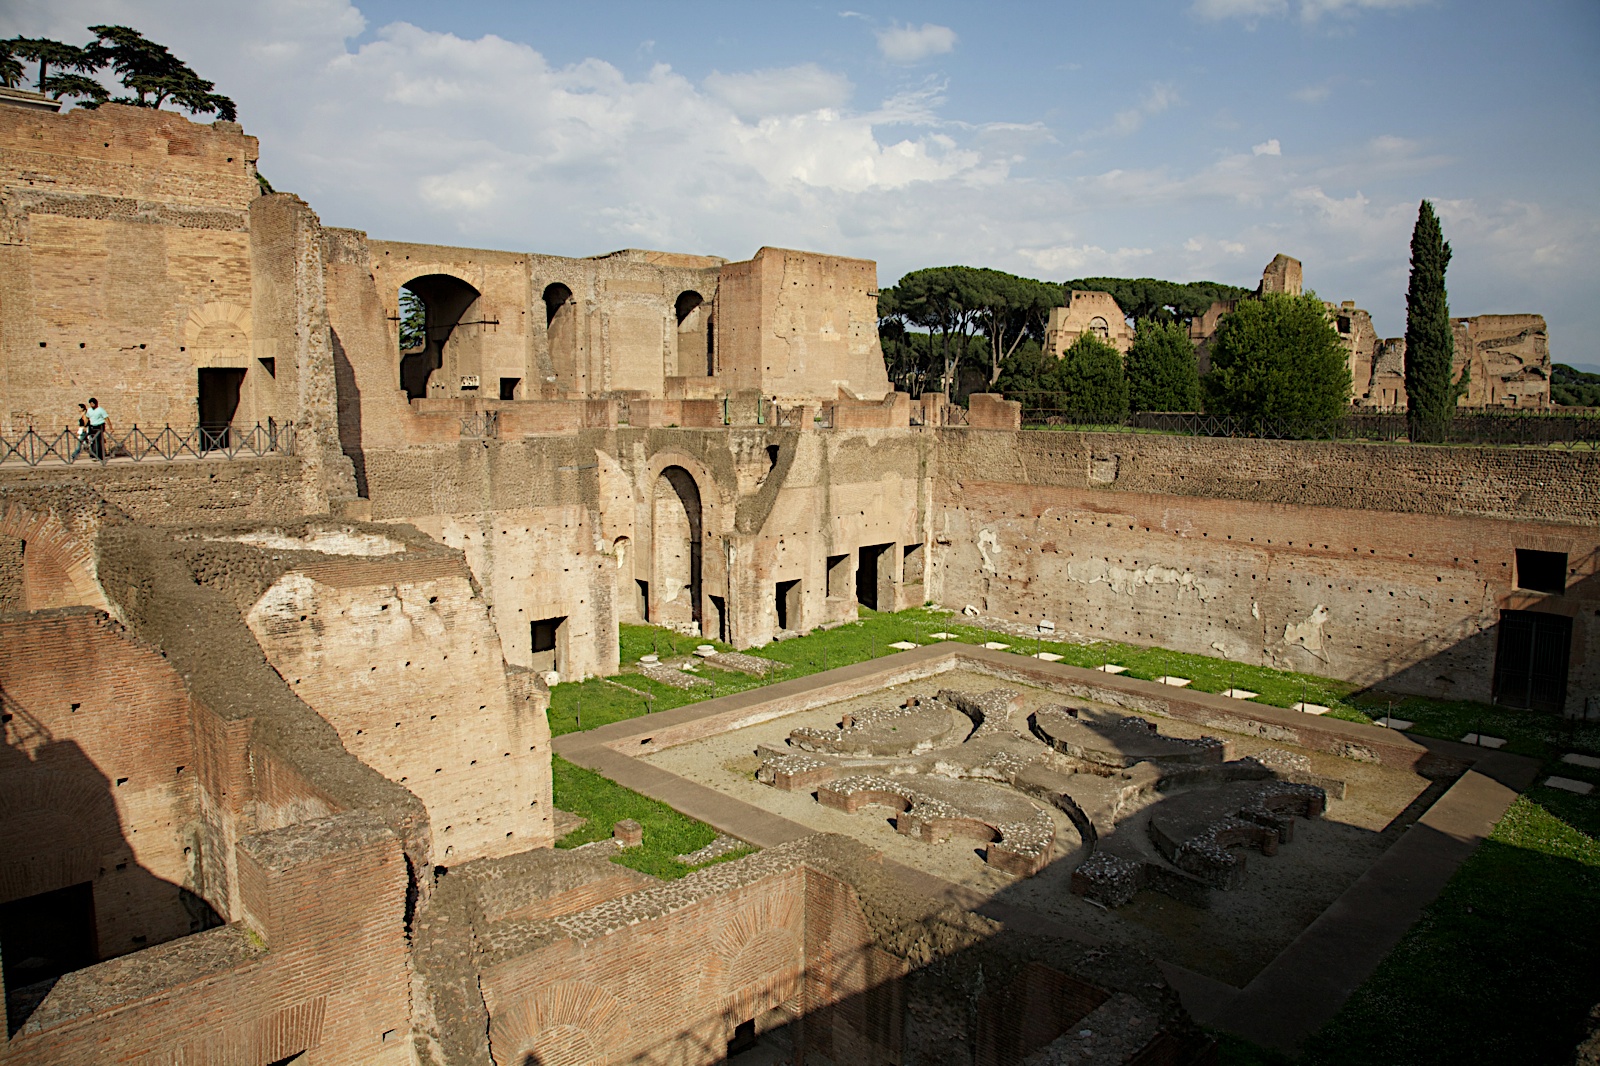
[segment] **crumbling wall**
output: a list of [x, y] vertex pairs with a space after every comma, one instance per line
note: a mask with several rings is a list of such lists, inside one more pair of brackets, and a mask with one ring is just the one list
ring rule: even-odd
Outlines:
[[268, 659], [292, 689], [336, 728], [346, 748], [368, 765], [415, 793], [426, 805], [434, 835], [433, 852], [446, 865], [553, 844], [548, 725], [544, 702], [512, 697], [496, 632], [460, 558], [410, 559], [402, 552], [373, 559], [341, 558], [300, 565], [276, 579], [245, 617]]
[[[941, 602], [1024, 623], [1047, 619], [1073, 637], [1147, 644], [1449, 697], [1488, 700], [1494, 660], [1493, 637], [1501, 609], [1547, 610], [1572, 616], [1574, 636], [1569, 705], [1579, 709], [1600, 665], [1600, 635], [1592, 625], [1593, 572], [1600, 559], [1600, 499], [1593, 490], [1595, 456], [1497, 450], [1438, 450], [1159, 438], [1101, 434], [981, 434], [947, 430], [940, 437], [940, 475], [936, 491], [934, 580]], [[1548, 597], [1515, 588], [1516, 548], [1565, 552], [1572, 568], [1568, 593]]]

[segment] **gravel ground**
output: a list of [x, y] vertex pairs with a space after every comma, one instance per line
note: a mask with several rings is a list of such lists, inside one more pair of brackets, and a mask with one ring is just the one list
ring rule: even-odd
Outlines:
[[[1001, 681], [976, 671], [956, 671], [658, 752], [648, 758], [657, 766], [818, 830], [847, 834], [908, 865], [1039, 912], [1115, 943], [1127, 944], [1236, 986], [1246, 983], [1345, 890], [1444, 789], [1415, 774], [1233, 735], [1236, 758], [1277, 747], [1306, 756], [1313, 772], [1348, 781], [1347, 799], [1330, 801], [1324, 819], [1297, 822], [1294, 840], [1271, 859], [1250, 852], [1245, 886], [1233, 892], [1212, 891], [1209, 907], [1197, 908], [1147, 890], [1128, 906], [1108, 912], [1069, 893], [1070, 873], [1085, 855], [1072, 824], [1057, 811], [1056, 860], [1036, 877], [1019, 880], [988, 867], [973, 843], [955, 840], [933, 847], [894, 832], [891, 811], [872, 806], [854, 815], [821, 807], [810, 793], [784, 793], [754, 781], [758, 744], [783, 747], [790, 731], [801, 726], [834, 727], [844, 711], [897, 704], [911, 695], [933, 696], [942, 687], [977, 693], [996, 687], [1020, 688], [1025, 692], [1021, 723], [1030, 709], [1061, 701], [1057, 693]], [[1148, 808], [1129, 812], [1112, 832], [1154, 854], [1145, 835]], [[1184, 721], [1157, 719], [1163, 734], [1195, 738], [1207, 732]]]

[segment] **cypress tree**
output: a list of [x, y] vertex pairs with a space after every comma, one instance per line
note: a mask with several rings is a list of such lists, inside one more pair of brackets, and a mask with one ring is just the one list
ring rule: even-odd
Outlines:
[[1407, 300], [1407, 324], [1405, 338], [1405, 372], [1408, 403], [1408, 433], [1413, 442], [1443, 442], [1461, 387], [1452, 381], [1453, 341], [1444, 276], [1452, 253], [1430, 201], [1421, 202], [1411, 242], [1411, 269]]

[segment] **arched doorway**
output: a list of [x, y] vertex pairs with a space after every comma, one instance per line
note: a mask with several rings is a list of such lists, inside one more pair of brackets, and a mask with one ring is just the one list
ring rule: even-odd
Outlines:
[[652, 546], [649, 616], [651, 622], [683, 630], [693, 629], [701, 623], [702, 532], [703, 528], [701, 495], [692, 475], [681, 466], [669, 466], [656, 478], [652, 494]]
[[552, 283], [545, 288], [542, 297], [547, 310], [546, 324], [551, 364], [558, 381], [577, 386], [576, 374], [578, 321], [578, 311], [573, 292], [566, 284]]
[[697, 375], [703, 371], [708, 376], [712, 373], [709, 346], [709, 309], [699, 291], [685, 290], [675, 300], [675, 312], [677, 324], [677, 357], [675, 373], [681, 376]]
[[[481, 295], [471, 284], [449, 275], [433, 274], [412, 279], [401, 286], [399, 302], [400, 384], [410, 400], [428, 396], [431, 385], [435, 393], [452, 391], [447, 376], [435, 377], [435, 372], [445, 366], [446, 348], [457, 328]], [[462, 342], [477, 343], [477, 334], [468, 331], [450, 347], [458, 365], [469, 361], [474, 367], [469, 373], [478, 373], [475, 359], [462, 360]]]

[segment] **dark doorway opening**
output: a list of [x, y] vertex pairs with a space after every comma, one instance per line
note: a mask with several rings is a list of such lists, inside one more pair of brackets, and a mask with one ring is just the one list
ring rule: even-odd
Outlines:
[[82, 883], [0, 904], [0, 955], [3, 959], [3, 974], [10, 1031], [13, 1035], [56, 979], [67, 973], [93, 965], [99, 960], [92, 883]]
[[1567, 553], [1528, 549], [1515, 549], [1515, 584], [1518, 589], [1558, 594], [1565, 593], [1567, 570]]
[[201, 441], [201, 450], [224, 449], [230, 446], [231, 426], [239, 405], [242, 385], [246, 371], [241, 368], [201, 368], [198, 372], [198, 419]]
[[531, 624], [532, 669], [543, 671], [555, 670], [560, 671], [564, 665], [564, 658], [561, 647], [564, 626], [566, 616], [534, 620]]
[[637, 605], [640, 620], [649, 620], [649, 582], [643, 579], [636, 579]]
[[779, 581], [776, 585], [775, 599], [778, 629], [783, 630], [798, 627], [801, 613], [801, 599], [800, 580]]
[[730, 1057], [755, 1047], [757, 1042], [755, 1023], [753, 1019], [738, 1023], [732, 1036], [727, 1043], [727, 1056]]
[[1504, 610], [1500, 617], [1494, 678], [1494, 701], [1501, 706], [1559, 712], [1564, 709], [1572, 632], [1572, 620], [1566, 616], [1537, 612]]
[[864, 545], [859, 549], [856, 576], [856, 598], [861, 605], [873, 610], [892, 609], [892, 575], [887, 554], [894, 544]]
[[903, 551], [902, 581], [906, 584], [922, 583], [925, 579], [923, 544], [905, 544]]
[[499, 380], [499, 399], [503, 401], [511, 401], [516, 399], [516, 390], [521, 380], [520, 378], [502, 377]]
[[[445, 350], [462, 319], [482, 328], [481, 315], [468, 315], [481, 295], [472, 285], [450, 275], [427, 275], [407, 281], [400, 291], [400, 385], [410, 400], [428, 396], [431, 384], [434, 392], [450, 391], [444, 378], [433, 375], [445, 366]], [[476, 366], [466, 366], [465, 370], [476, 373]], [[468, 341], [475, 341], [476, 335], [464, 335]]]
[[847, 598], [850, 591], [850, 572], [848, 563], [849, 555], [831, 555], [826, 557], [827, 584], [826, 591], [827, 598]]
[[728, 624], [725, 599], [720, 596], [713, 595], [709, 597], [714, 614], [713, 624], [716, 639], [725, 643], [728, 643]]

